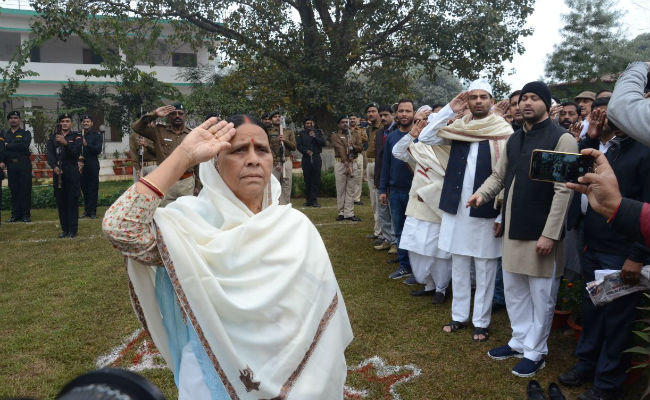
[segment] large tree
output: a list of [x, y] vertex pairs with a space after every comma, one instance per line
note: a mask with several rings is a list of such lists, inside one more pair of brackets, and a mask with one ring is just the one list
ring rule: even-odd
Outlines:
[[308, 113], [327, 118], [350, 107], [347, 97], [355, 96], [364, 101], [371, 100], [370, 92], [379, 86], [384, 92], [399, 94], [417, 78], [408, 73], [421, 66], [423, 73], [433, 76], [437, 70], [443, 69], [461, 78], [475, 78], [481, 73], [498, 81], [503, 71], [502, 63], [523, 50], [517, 39], [531, 32], [523, 26], [535, 0], [194, 0], [35, 0], [32, 4], [41, 17], [33, 22], [34, 40], [52, 35], [64, 39], [70, 35], [78, 35], [104, 58], [104, 66], [122, 73], [140, 63], [153, 63], [151, 51], [156, 47], [165, 23], [174, 28], [172, 33], [165, 33], [165, 41], [172, 43], [190, 43], [194, 48], [207, 47], [212, 55], [223, 60], [222, 66], [233, 66], [232, 76], [241, 80], [242, 95], [263, 97], [269, 106], [282, 107], [296, 114]]
[[564, 82], [577, 80], [598, 79], [607, 74], [619, 72], [626, 67], [628, 51], [624, 51], [627, 44], [620, 30], [620, 22], [621, 12], [617, 10], [612, 0], [574, 0], [566, 2], [571, 11], [563, 15], [564, 25], [562, 29], [562, 42], [556, 45], [552, 54], [548, 57], [546, 67], [546, 74], [553, 82]]

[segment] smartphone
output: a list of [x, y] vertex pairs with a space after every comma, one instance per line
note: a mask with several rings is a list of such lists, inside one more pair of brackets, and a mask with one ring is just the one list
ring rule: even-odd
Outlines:
[[533, 180], [552, 182], [577, 182], [578, 178], [590, 172], [593, 172], [593, 167], [594, 159], [590, 156], [574, 153], [570, 153], [542, 150], [533, 150], [531, 158], [529, 177]]

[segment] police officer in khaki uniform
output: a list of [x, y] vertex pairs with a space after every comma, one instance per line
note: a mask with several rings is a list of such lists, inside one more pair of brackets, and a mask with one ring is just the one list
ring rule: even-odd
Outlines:
[[354, 198], [357, 188], [360, 183], [361, 172], [361, 168], [358, 162], [356, 161], [363, 149], [362, 138], [358, 132], [354, 132], [350, 129], [348, 116], [338, 118], [338, 130], [330, 135], [330, 140], [335, 152], [335, 163], [334, 168], [337, 193], [337, 204], [338, 212], [337, 221], [347, 220], [356, 221], [362, 220], [354, 215]]
[[275, 111], [271, 116], [272, 125], [267, 132], [274, 159], [273, 175], [280, 181], [282, 190], [279, 200], [279, 205], [289, 204], [290, 200], [292, 184], [292, 167], [291, 152], [297, 149], [296, 138], [294, 132], [288, 129], [284, 129], [281, 136], [280, 127], [282, 123], [282, 116], [279, 111]]
[[[138, 120], [132, 124], [132, 130], [136, 133], [152, 141], [154, 145], [158, 165], [163, 162], [190, 132], [189, 128], [184, 125], [187, 117], [184, 106], [178, 102], [171, 105], [160, 107], [153, 111], [144, 115]], [[177, 183], [172, 186], [166, 194], [160, 206], [163, 207], [182, 196], [189, 196], [193, 195], [195, 191], [195, 187], [199, 188], [198, 179], [197, 167], [186, 170]], [[168, 124], [157, 123], [155, 119], [167, 117]]]
[[358, 176], [359, 177], [355, 176], [356, 181], [354, 199], [354, 204], [359, 205], [363, 204], [361, 201], [364, 164], [364, 154], [368, 147], [368, 137], [367, 133], [365, 129], [359, 126], [359, 119], [358, 115], [354, 114], [350, 114], [349, 119], [350, 130], [361, 137], [362, 145], [363, 149], [361, 154], [355, 160], [359, 167], [360, 172]]

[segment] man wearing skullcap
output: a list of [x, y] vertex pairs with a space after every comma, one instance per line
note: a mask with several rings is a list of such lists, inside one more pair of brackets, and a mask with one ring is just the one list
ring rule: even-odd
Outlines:
[[490, 357], [497, 360], [512, 358], [521, 358], [511, 371], [518, 377], [530, 377], [545, 366], [544, 356], [548, 353], [547, 342], [551, 327], [559, 282], [564, 270], [564, 224], [572, 193], [564, 183], [543, 182], [529, 179], [530, 158], [534, 149], [575, 153], [579, 149], [573, 136], [550, 119], [551, 93], [547, 85], [540, 81], [528, 83], [522, 88], [518, 106], [524, 118], [524, 125], [511, 136], [492, 174], [475, 192], [465, 204], [475, 209], [495, 198], [504, 190], [505, 196], [503, 202], [503, 230], [504, 234], [502, 264], [506, 305], [512, 328], [512, 338], [506, 345], [494, 348], [487, 353]]
[[0, 146], [4, 145], [4, 160], [0, 160], [0, 164], [4, 163], [7, 167], [9, 190], [10, 188], [12, 206], [10, 222], [30, 222], [31, 194], [31, 170], [30, 151], [29, 147], [31, 143], [32, 135], [30, 131], [21, 128], [21, 114], [17, 111], [11, 111], [7, 116], [9, 128], [3, 132], [0, 132]]
[[[132, 130], [136, 133], [150, 140], [154, 143], [158, 166], [163, 162], [191, 131], [185, 124], [187, 116], [185, 108], [181, 103], [177, 102], [170, 105], [160, 107], [155, 110], [144, 115], [132, 124]], [[165, 196], [160, 206], [163, 207], [182, 196], [192, 196], [200, 186], [198, 175], [198, 169], [197, 167], [186, 170], [177, 183], [172, 186]], [[158, 118], [163, 118], [167, 117], [167, 124], [160, 123], [156, 122]]]

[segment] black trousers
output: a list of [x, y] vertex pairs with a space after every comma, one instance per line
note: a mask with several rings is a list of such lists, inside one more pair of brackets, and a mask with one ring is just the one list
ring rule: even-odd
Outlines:
[[[62, 232], [73, 234], [77, 234], [78, 228], [78, 205], [80, 193], [80, 176], [77, 165], [68, 164], [62, 166], [63, 173], [61, 177], [54, 176], [54, 191]], [[59, 188], [59, 179], [62, 179], [61, 188]]]
[[91, 216], [96, 215], [96, 211], [98, 198], [99, 170], [99, 162], [96, 160], [86, 160], [86, 161], [82, 170], [81, 179], [81, 190], [83, 194], [84, 210], [86, 215]]
[[312, 204], [317, 202], [321, 180], [321, 169], [322, 161], [319, 153], [311, 156], [307, 155], [303, 155], [302, 162], [303, 175], [305, 183], [305, 194], [307, 203]]
[[[600, 307], [595, 307], [586, 292], [583, 300], [582, 333], [576, 349], [576, 355], [578, 359], [578, 368], [585, 372], [594, 373], [594, 386], [604, 391], [616, 391], [621, 389], [626, 377], [626, 371], [629, 365], [629, 354], [622, 352], [628, 348], [632, 347], [631, 334], [632, 326], [637, 317], [637, 307], [641, 297], [640, 292], [624, 296]], [[584, 282], [594, 281], [594, 271], [598, 269], [620, 269], [626, 257], [587, 250], [584, 255], [583, 272]]]
[[12, 217], [19, 220], [30, 217], [31, 201], [31, 188], [32, 184], [31, 169], [31, 163], [28, 156], [24, 156], [16, 159], [8, 159], [6, 163], [8, 175], [8, 185], [11, 193], [12, 211]]

